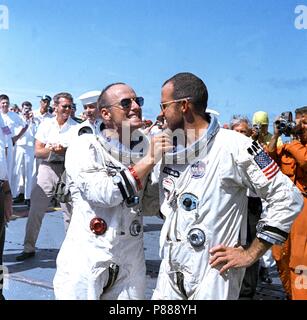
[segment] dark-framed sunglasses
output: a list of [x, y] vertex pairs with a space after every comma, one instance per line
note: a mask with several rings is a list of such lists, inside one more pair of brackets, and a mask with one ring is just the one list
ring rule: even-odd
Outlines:
[[131, 108], [133, 100], [134, 101], [138, 104], [138, 106], [142, 107], [144, 104], [144, 98], [142, 97], [137, 97], [133, 98], [125, 98], [121, 100], [121, 101], [108, 106], [106, 107], [112, 107], [118, 105], [120, 105], [123, 109], [127, 109]]
[[72, 105], [62, 105], [61, 107], [64, 109], [72, 109]]

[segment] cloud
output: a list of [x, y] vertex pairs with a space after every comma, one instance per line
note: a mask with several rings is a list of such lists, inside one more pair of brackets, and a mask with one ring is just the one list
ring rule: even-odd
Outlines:
[[268, 80], [268, 83], [273, 87], [277, 89], [287, 89], [291, 90], [306, 87], [307, 85], [307, 77], [300, 77], [302, 78], [286, 79], [280, 79], [272, 78]]

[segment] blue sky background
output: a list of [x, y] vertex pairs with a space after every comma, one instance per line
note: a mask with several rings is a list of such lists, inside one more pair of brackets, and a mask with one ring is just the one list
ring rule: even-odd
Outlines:
[[[100, 90], [109, 83], [120, 81], [126, 82], [145, 98], [144, 116], [154, 120], [159, 111], [160, 91], [162, 83], [177, 72], [188, 71], [195, 73], [205, 81], [209, 92], [209, 106], [221, 113], [219, 118], [222, 123], [229, 121], [231, 115], [241, 113], [252, 117], [253, 111], [264, 110], [269, 112], [271, 122], [280, 113], [307, 104], [307, 30], [297, 30], [293, 24], [297, 16], [294, 11], [298, 4], [307, 4], [307, 0], [296, 1], [292, 0], [86, 0], [0, 0], [0, 4], [9, 7], [9, 30], [0, 30], [0, 92], [9, 94], [12, 102], [20, 104], [23, 100], [30, 100], [36, 110], [40, 101], [37, 95], [47, 94], [52, 95], [61, 91], [69, 91], [76, 98], [87, 90]], [[81, 109], [80, 102], [76, 100], [79, 113]]]

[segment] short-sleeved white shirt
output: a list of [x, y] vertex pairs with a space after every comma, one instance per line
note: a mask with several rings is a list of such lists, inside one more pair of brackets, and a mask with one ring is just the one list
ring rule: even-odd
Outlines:
[[12, 136], [13, 137], [19, 134], [23, 127], [25, 127], [25, 125], [23, 121], [20, 116], [17, 113], [9, 111], [6, 113], [2, 113], [2, 117], [4, 122], [6, 126], [8, 126], [11, 132]]
[[44, 113], [46, 114], [41, 114], [38, 110], [36, 113], [35, 111], [35, 121], [39, 122], [37, 123], [39, 124], [45, 120], [48, 119], [53, 118], [56, 116], [52, 114], [51, 114], [48, 112]]
[[47, 118], [39, 125], [35, 136], [36, 140], [37, 140], [44, 144], [60, 144], [64, 147], [68, 147], [69, 144], [72, 140], [75, 134], [76, 127], [78, 123], [69, 117], [63, 126], [60, 127], [55, 116], [52, 118]]
[[38, 124], [38, 123], [34, 121], [30, 121], [24, 118], [22, 119], [25, 127], [26, 124], [28, 124], [28, 128], [21, 138], [17, 140], [16, 145], [21, 146], [23, 146], [34, 147], [35, 135], [37, 130]]

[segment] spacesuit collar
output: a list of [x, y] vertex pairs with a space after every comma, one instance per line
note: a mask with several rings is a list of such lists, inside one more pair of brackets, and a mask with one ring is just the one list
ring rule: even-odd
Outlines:
[[193, 163], [199, 158], [203, 158], [206, 154], [208, 150], [210, 143], [215, 135], [216, 135], [220, 128], [217, 118], [211, 114], [211, 120], [207, 129], [204, 133], [200, 138], [200, 139], [186, 148], [182, 146], [177, 146], [173, 152], [168, 152], [165, 156], [165, 163], [168, 164], [176, 163], [179, 164]]
[[133, 141], [137, 139], [139, 141], [136, 141], [131, 149], [125, 145], [121, 143], [118, 139], [114, 138], [107, 134], [106, 135], [104, 130], [97, 135], [98, 140], [108, 153], [112, 155], [118, 161], [125, 165], [129, 165], [138, 162], [142, 158], [143, 158], [147, 151], [149, 146], [149, 142], [147, 137], [139, 130], [136, 130], [133, 136], [134, 140]]
[[217, 119], [214, 115], [211, 114], [211, 122], [210, 120], [209, 126], [207, 130], [207, 142], [209, 143], [212, 139], [218, 132], [220, 128], [220, 126]]

